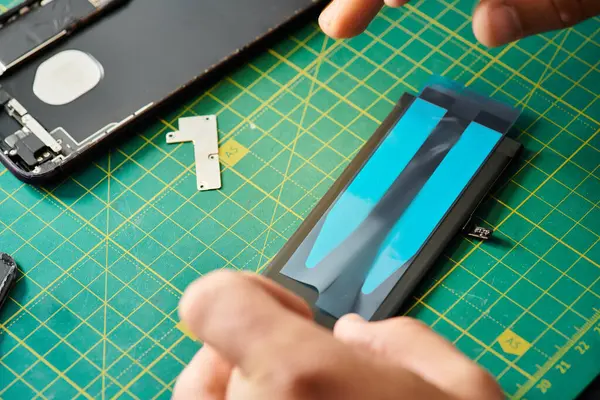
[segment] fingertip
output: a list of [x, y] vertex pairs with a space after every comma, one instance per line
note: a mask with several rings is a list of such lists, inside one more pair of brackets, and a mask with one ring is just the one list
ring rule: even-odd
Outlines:
[[333, 0], [325, 9], [321, 14], [319, 18], [319, 24], [324, 33], [329, 36], [336, 39], [341, 39], [350, 38], [358, 35], [364, 31], [383, 6], [384, 0]]
[[206, 304], [210, 303], [209, 299], [222, 289], [232, 286], [240, 278], [238, 274], [232, 271], [226, 270], [212, 272], [193, 282], [186, 288], [180, 300], [178, 308], [178, 313], [181, 321], [183, 321], [189, 329], [194, 330], [197, 321], [203, 319], [201, 311], [206, 309]]
[[334, 39], [346, 39], [351, 38], [363, 32], [351, 25], [349, 26], [343, 23], [336, 19], [331, 19], [324, 11], [319, 18], [319, 25], [322, 31], [328, 36]]
[[395, 8], [403, 6], [409, 1], [407, 0], [385, 0], [385, 3], [387, 6]]
[[249, 272], [242, 273], [242, 275], [253, 282], [257, 283], [285, 307], [297, 314], [308, 319], [313, 319], [313, 313], [309, 304], [301, 297], [289, 290], [285, 288], [273, 280], [261, 275]]
[[188, 323], [192, 313], [193, 302], [192, 298], [195, 288], [198, 284], [198, 280], [197, 280], [188, 285], [184, 292], [179, 301], [178, 308], [178, 313], [180, 320], [184, 323]]
[[345, 325], [343, 324], [358, 325], [363, 324], [367, 322], [363, 317], [358, 314], [348, 314], [343, 316], [338, 320], [336, 325], [339, 324]]
[[488, 27], [488, 19], [489, 19], [487, 7], [481, 6], [477, 7], [473, 15], [472, 26], [473, 32], [477, 40], [482, 44], [487, 47], [494, 47], [493, 39], [490, 34], [490, 30]]
[[323, 10], [318, 19], [319, 25], [322, 30], [326, 35], [336, 39], [344, 38], [343, 33], [343, 29], [340, 29], [339, 16], [340, 0], [334, 0]]
[[357, 332], [362, 330], [362, 328], [368, 324], [366, 320], [357, 314], [349, 314], [340, 318], [336, 323], [334, 327], [334, 336], [341, 338], [349, 337], [354, 336]]
[[522, 27], [516, 10], [501, 0], [496, 1], [483, 2], [477, 7], [473, 16], [473, 32], [478, 41], [484, 45], [491, 48], [501, 46], [517, 40], [522, 37]]

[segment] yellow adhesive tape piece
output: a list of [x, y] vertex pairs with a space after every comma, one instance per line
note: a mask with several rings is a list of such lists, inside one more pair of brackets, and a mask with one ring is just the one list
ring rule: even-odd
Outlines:
[[235, 165], [240, 161], [248, 154], [249, 150], [234, 139], [231, 139], [219, 148], [219, 157], [222, 162], [231, 167]]
[[521, 337], [514, 332], [507, 328], [498, 338], [498, 342], [504, 352], [510, 354], [520, 356], [524, 354], [531, 348], [531, 344]]

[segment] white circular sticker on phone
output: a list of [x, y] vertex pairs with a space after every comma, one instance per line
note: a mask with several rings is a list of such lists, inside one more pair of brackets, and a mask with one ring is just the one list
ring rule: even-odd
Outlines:
[[67, 50], [53, 56], [41, 64], [36, 71], [33, 87], [34, 94], [42, 101], [47, 104], [55, 106], [60, 106], [68, 104], [74, 101], [90, 91], [98, 85], [104, 76], [104, 70], [102, 66], [94, 57], [87, 53], [77, 50]]

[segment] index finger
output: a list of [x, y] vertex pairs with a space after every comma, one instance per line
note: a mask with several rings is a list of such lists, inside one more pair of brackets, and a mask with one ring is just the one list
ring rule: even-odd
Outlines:
[[366, 29], [368, 25], [381, 9], [384, 4], [384, 0], [333, 0], [326, 8], [321, 15], [319, 19], [320, 26], [325, 33], [334, 38], [348, 38], [357, 35]]
[[258, 373], [273, 369], [286, 360], [285, 354], [294, 351], [298, 351], [298, 347], [309, 345], [312, 337], [327, 337], [327, 332], [318, 327], [307, 318], [311, 312], [306, 312], [300, 299], [271, 283], [265, 283], [264, 278], [257, 278], [228, 271], [222, 271], [208, 275], [192, 284], [185, 292], [181, 301], [179, 311], [183, 321], [196, 337], [208, 344], [231, 363], [237, 366], [246, 374]]

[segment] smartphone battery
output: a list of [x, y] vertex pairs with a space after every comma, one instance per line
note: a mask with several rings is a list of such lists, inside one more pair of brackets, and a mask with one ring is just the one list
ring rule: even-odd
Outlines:
[[468, 222], [478, 205], [521, 148], [517, 142], [506, 136], [520, 114], [518, 110], [468, 91], [431, 84], [417, 97], [406, 93], [391, 113], [268, 267], [266, 275], [305, 298], [313, 306], [318, 323], [331, 327], [337, 318], [349, 313], [357, 313], [369, 320], [379, 320], [395, 316], [416, 285], [435, 262], [449, 242]]

